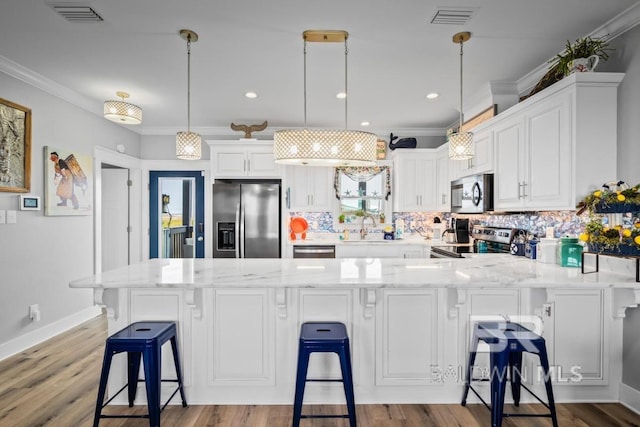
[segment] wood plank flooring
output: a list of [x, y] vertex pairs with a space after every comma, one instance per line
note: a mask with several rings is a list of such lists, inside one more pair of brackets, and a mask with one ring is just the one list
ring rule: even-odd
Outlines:
[[[106, 319], [101, 316], [22, 353], [0, 362], [0, 427], [78, 427], [91, 426], [106, 335]], [[357, 405], [358, 425], [364, 427], [412, 427], [423, 426], [446, 427], [490, 427], [489, 412], [481, 405], [462, 406], [457, 404], [381, 405]], [[231, 427], [285, 427], [291, 425], [292, 405], [253, 406], [223, 405], [181, 407], [177, 405], [167, 407], [161, 417], [162, 427], [206, 427], [210, 426]], [[557, 409], [560, 427], [617, 427], [640, 426], [640, 416], [620, 404], [602, 403], [560, 404]], [[100, 422], [100, 427], [148, 427], [148, 421], [144, 419], [105, 419]], [[505, 420], [503, 427], [541, 427], [552, 425], [548, 419], [539, 418]], [[324, 414], [346, 414], [346, 407], [339, 405], [305, 405], [305, 413]], [[301, 421], [301, 427], [347, 427], [349, 422], [339, 419], [315, 419]], [[147, 413], [144, 405], [133, 408], [121, 407], [107, 407], [104, 413]], [[544, 412], [542, 405], [524, 405], [520, 408], [507, 408], [513, 412]]]

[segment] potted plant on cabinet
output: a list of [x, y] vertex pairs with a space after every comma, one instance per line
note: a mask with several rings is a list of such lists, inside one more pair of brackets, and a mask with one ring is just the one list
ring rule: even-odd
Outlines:
[[600, 60], [606, 61], [609, 57], [608, 52], [614, 49], [609, 48], [609, 43], [601, 38], [593, 38], [589, 36], [577, 40], [572, 44], [568, 39], [564, 50], [549, 61], [550, 67], [548, 71], [528, 95], [521, 97], [521, 101], [533, 95], [565, 77], [573, 71], [593, 71]]

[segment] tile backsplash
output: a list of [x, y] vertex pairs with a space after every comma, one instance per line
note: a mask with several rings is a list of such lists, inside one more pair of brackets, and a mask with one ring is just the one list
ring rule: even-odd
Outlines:
[[[587, 219], [587, 215], [577, 216], [574, 211], [543, 211], [534, 212], [507, 214], [495, 214], [453, 215], [449, 213], [393, 212], [393, 222], [400, 218], [404, 220], [405, 227], [404, 234], [416, 232], [415, 228], [428, 230], [438, 216], [445, 224], [452, 216], [464, 218], [469, 218], [471, 224], [500, 227], [520, 228], [530, 231], [538, 236], [544, 237], [547, 227], [554, 227], [555, 238], [565, 235], [577, 236], [582, 230]], [[333, 216], [331, 212], [289, 212], [289, 217], [300, 216], [305, 218], [309, 224], [309, 232], [316, 233], [337, 233], [341, 231], [334, 229]], [[348, 228], [353, 231], [357, 231], [359, 224], [351, 224]], [[413, 224], [414, 229], [409, 228]]]

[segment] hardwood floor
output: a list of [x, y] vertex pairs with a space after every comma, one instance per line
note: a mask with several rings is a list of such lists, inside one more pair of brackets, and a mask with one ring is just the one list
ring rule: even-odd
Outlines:
[[[103, 315], [18, 355], [0, 362], [0, 427], [35, 427], [39, 426], [68, 427], [91, 426], [106, 334], [106, 320]], [[490, 427], [489, 412], [482, 405], [439, 405], [435, 404], [407, 405], [394, 404], [390, 405], [357, 405], [358, 426], [367, 427], [406, 427], [423, 426], [446, 427], [456, 426], [473, 427]], [[244, 406], [229, 405], [193, 406], [186, 408], [176, 405], [167, 407], [161, 418], [162, 426], [199, 427], [211, 426], [232, 427], [271, 427], [290, 426], [292, 405]], [[560, 404], [557, 409], [560, 427], [613, 427], [640, 426], [640, 416], [620, 404], [585, 404]], [[539, 427], [552, 425], [547, 418], [518, 418], [506, 420], [503, 427]], [[147, 427], [149, 422], [144, 419], [110, 419], [101, 421], [101, 427]], [[301, 427], [347, 427], [349, 422], [339, 419], [302, 420]], [[346, 413], [346, 408], [339, 405], [305, 406], [305, 413], [326, 414]], [[104, 413], [147, 413], [144, 405], [133, 408], [121, 407], [107, 407]], [[544, 412], [542, 405], [522, 405], [521, 409], [509, 407], [509, 411]]]

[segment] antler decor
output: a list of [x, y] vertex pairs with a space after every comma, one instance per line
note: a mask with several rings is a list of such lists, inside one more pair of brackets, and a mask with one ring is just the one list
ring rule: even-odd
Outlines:
[[237, 131], [242, 131], [245, 133], [244, 136], [245, 139], [253, 138], [251, 134], [253, 132], [261, 131], [267, 128], [269, 122], [265, 121], [261, 124], [249, 125], [242, 125], [244, 124], [237, 125], [232, 122], [230, 126], [232, 130]]

